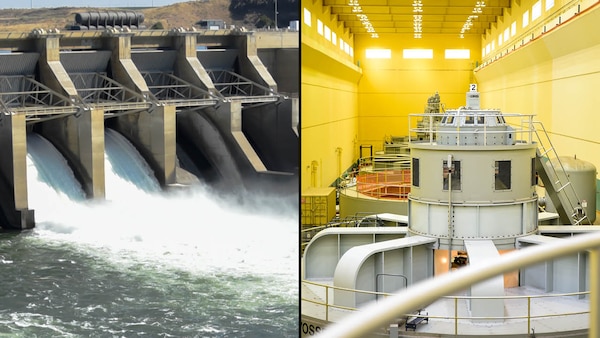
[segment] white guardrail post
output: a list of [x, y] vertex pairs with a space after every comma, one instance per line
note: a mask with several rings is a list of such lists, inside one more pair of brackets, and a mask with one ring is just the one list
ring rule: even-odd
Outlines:
[[410, 313], [442, 297], [464, 289], [469, 286], [497, 275], [535, 264], [583, 251], [590, 250], [590, 322], [589, 337], [599, 337], [598, 326], [600, 322], [599, 300], [600, 288], [600, 231], [575, 236], [564, 240], [534, 246], [511, 252], [490, 260], [486, 266], [467, 266], [460, 269], [416, 284], [382, 300], [364, 306], [341, 320], [326, 327], [317, 337], [322, 338], [358, 338], [363, 337], [381, 327], [389, 325], [400, 314]]

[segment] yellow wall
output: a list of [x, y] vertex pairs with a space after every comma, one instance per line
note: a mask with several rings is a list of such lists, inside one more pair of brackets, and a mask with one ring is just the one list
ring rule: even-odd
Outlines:
[[[472, 70], [481, 58], [481, 37], [466, 38], [424, 35], [423, 39], [414, 39], [412, 35], [392, 34], [381, 34], [375, 40], [368, 35], [354, 36], [332, 16], [328, 7], [324, 7], [321, 0], [301, 1], [301, 191], [311, 187], [325, 187], [332, 183], [359, 158], [360, 145], [372, 145], [374, 151], [382, 150], [385, 137], [408, 135], [407, 114], [423, 113], [428, 98], [436, 92], [440, 93], [442, 102], [450, 109], [464, 105], [468, 85], [474, 81]], [[402, 57], [403, 48], [431, 48], [435, 54], [432, 60], [407, 60]], [[372, 48], [392, 49], [392, 58], [388, 60], [366, 59], [365, 50]], [[445, 60], [444, 49], [469, 49], [471, 57], [465, 60]], [[335, 34], [335, 38], [326, 38], [324, 34], [318, 32], [317, 20]], [[340, 48], [340, 38], [350, 47], [345, 50]], [[305, 10], [310, 13], [310, 24], [305, 23]]]
[[596, 6], [578, 15], [576, 20], [567, 21], [555, 30], [540, 35], [527, 44], [485, 66], [475, 72], [481, 94], [482, 106], [500, 108], [505, 112], [512, 112], [536, 115], [536, 119], [543, 123], [559, 156], [573, 156], [592, 163], [596, 168], [600, 168], [600, 135], [597, 130], [600, 125], [600, 115], [597, 110], [600, 105], [600, 96], [597, 89], [600, 82], [600, 39], [598, 35], [589, 33], [598, 29], [600, 20], [600, 7]]
[[[491, 27], [482, 38], [482, 58], [484, 62], [490, 61], [500, 56], [505, 55], [522, 46], [543, 33], [556, 29], [558, 25], [574, 19], [578, 16], [578, 11], [583, 11], [596, 3], [596, 0], [553, 0], [552, 2], [547, 0], [511, 0], [510, 9], [505, 11]], [[539, 2], [541, 11], [539, 18], [533, 19], [532, 15], [534, 5]], [[528, 23], [524, 27], [524, 13], [527, 18]], [[551, 4], [553, 1], [553, 5], [547, 8], [547, 4]]]
[[[473, 73], [476, 63], [480, 59], [481, 47], [479, 37], [464, 38], [436, 35], [423, 34], [423, 39], [414, 39], [412, 35], [400, 34], [379, 34], [380, 38], [374, 39], [367, 35], [356, 35], [355, 40], [355, 58], [363, 70], [358, 89], [359, 119], [359, 143], [373, 145], [374, 150], [382, 150], [385, 137], [391, 136], [404, 136], [408, 134], [408, 114], [423, 113], [428, 99], [437, 91], [446, 107], [455, 108], [465, 105], [466, 93], [469, 89], [469, 84], [474, 82]], [[403, 59], [403, 49], [433, 49], [433, 59]], [[445, 49], [470, 49], [470, 59], [448, 60], [444, 57]], [[366, 59], [366, 49], [391, 49], [392, 59]]]
[[[301, 192], [310, 187], [327, 187], [337, 179], [341, 173], [356, 161], [357, 117], [357, 83], [362, 71], [353, 64], [353, 59], [350, 53], [340, 49], [339, 42], [340, 37], [351, 47], [353, 43], [352, 38], [348, 31], [332, 19], [327, 9], [323, 8], [320, 1], [303, 1], [301, 39], [301, 117], [300, 121], [301, 153]], [[336, 33], [335, 44], [317, 32], [317, 19]], [[304, 22], [304, 7], [310, 11], [312, 20], [310, 27]]]
[[[536, 1], [513, 1], [510, 8], [485, 36], [465, 38], [423, 34], [423, 39], [413, 39], [411, 35], [381, 34], [375, 39], [367, 35], [352, 36], [347, 29], [337, 22], [320, 0], [302, 2], [301, 14], [305, 7], [311, 14], [311, 26], [301, 21], [301, 189], [328, 186], [358, 159], [360, 145], [373, 145], [375, 151], [381, 150], [385, 137], [407, 135], [407, 114], [423, 112], [427, 99], [438, 90], [447, 109], [464, 105], [469, 83], [478, 83], [482, 108], [498, 108], [507, 113], [535, 114], [544, 124], [559, 155], [578, 157], [600, 167], [600, 136], [596, 131], [600, 123], [600, 115], [596, 110], [600, 105], [600, 98], [596, 89], [600, 79], [600, 35], [589, 33], [597, 30], [600, 19], [600, 9], [586, 9], [574, 18], [566, 0], [556, 0], [552, 10], [545, 11], [546, 1], [542, 0], [542, 17], [530, 23], [527, 29], [522, 29], [522, 16]], [[432, 60], [404, 60], [401, 51], [406, 48], [431, 48], [435, 52]], [[486, 45], [495, 40], [515, 20], [517, 28], [516, 34], [482, 57]], [[465, 48], [471, 50], [470, 60], [444, 60], [443, 53], [447, 49]], [[371, 48], [391, 49], [391, 59], [367, 59], [364, 52]], [[337, 35], [333, 42], [317, 32], [317, 19]], [[339, 38], [349, 44], [350, 52], [340, 49]], [[482, 61], [484, 65], [473, 72], [473, 68]]]

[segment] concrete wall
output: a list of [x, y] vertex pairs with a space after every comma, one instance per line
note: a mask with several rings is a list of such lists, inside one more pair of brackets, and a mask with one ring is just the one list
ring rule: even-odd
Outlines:
[[299, 93], [300, 76], [299, 71], [296, 67], [290, 67], [290, 64], [299, 64], [299, 54], [297, 48], [282, 49], [278, 48], [273, 48], [269, 49], [259, 49], [257, 52], [260, 59], [274, 79], [278, 86], [278, 92], [283, 93]]
[[2, 150], [0, 153], [0, 191], [2, 198], [0, 205], [0, 225], [4, 224], [9, 224], [14, 228], [21, 229], [32, 228], [35, 224], [33, 211], [28, 209], [27, 177], [26, 173], [27, 169], [26, 156], [27, 152], [26, 139], [26, 132], [25, 115], [20, 115], [8, 114], [0, 111], [0, 146]]
[[[66, 159], [89, 197], [104, 198], [104, 128], [109, 126], [128, 138], [152, 168], [159, 182], [165, 187], [184, 182], [197, 182], [181, 163], [193, 163], [192, 157], [199, 158], [211, 166], [210, 170], [222, 179], [218, 183], [229, 184], [232, 189], [247, 188], [297, 195], [297, 172], [298, 118], [297, 102], [286, 99], [252, 110], [243, 118], [242, 101], [227, 100], [217, 92], [206, 70], [198, 57], [197, 46], [202, 44], [227, 46], [223, 50], [233, 50], [233, 68], [243, 76], [271, 89], [276, 96], [277, 84], [257, 55], [256, 37], [251, 33], [205, 37], [202, 32], [84, 32], [70, 32], [66, 35], [51, 31], [37, 30], [30, 34], [15, 35], [9, 40], [0, 40], [0, 46], [23, 50], [25, 54], [10, 54], [0, 56], [18, 67], [10, 67], [5, 63], [0, 63], [0, 85], [3, 76], [20, 75], [33, 76], [50, 89], [50, 99], [34, 113], [15, 114], [15, 119], [5, 119], [0, 144], [11, 151], [2, 152], [0, 189], [6, 197], [0, 203], [2, 226], [21, 228], [34, 226], [33, 214], [27, 209], [26, 154], [26, 132], [34, 130], [50, 140]], [[190, 100], [197, 102], [202, 96], [210, 100], [210, 107], [186, 106], [184, 98], [175, 103], [164, 104], [152, 94], [137, 64], [147, 71], [160, 71], [180, 77], [182, 83], [189, 83]], [[132, 50], [154, 49], [153, 57], [164, 49], [171, 56], [169, 64], [148, 62], [141, 51], [132, 56]], [[112, 92], [92, 97], [79, 95], [83, 92], [107, 90], [90, 79], [108, 82]], [[297, 71], [287, 70], [281, 81], [298, 79]], [[84, 73], [87, 80], [81, 81], [75, 77], [75, 73]], [[11, 103], [7, 111], [24, 108]], [[183, 161], [178, 161], [178, 147], [183, 156], [187, 152]], [[34, 115], [45, 109], [52, 112], [47, 115]], [[254, 141], [250, 142], [245, 132], [254, 134]], [[178, 140], [186, 141], [185, 148], [177, 145]], [[71, 107], [63, 111], [53, 106]]]

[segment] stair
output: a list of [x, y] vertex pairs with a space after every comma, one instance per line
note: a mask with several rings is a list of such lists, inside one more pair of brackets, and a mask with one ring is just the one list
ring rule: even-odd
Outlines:
[[561, 223], [574, 225], [591, 224], [587, 216], [575, 189], [571, 183], [542, 123], [537, 121], [533, 121], [535, 134], [537, 139], [538, 145], [536, 153], [536, 169], [545, 186], [546, 192], [554, 205], [559, 215]]

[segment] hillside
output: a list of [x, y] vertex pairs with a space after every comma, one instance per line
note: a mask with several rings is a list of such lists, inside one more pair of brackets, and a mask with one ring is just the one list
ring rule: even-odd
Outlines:
[[[114, 11], [133, 10], [144, 13], [144, 25], [148, 28], [159, 22], [167, 29], [178, 27], [191, 27], [201, 19], [223, 19], [227, 25], [243, 26], [250, 28], [272, 24], [273, 14], [272, 5], [262, 1], [250, 0], [232, 2], [232, 0], [195, 0], [161, 7], [145, 8], [94, 8], [90, 7], [80, 8], [63, 7], [55, 8], [29, 9], [6, 9], [0, 10], [0, 32], [29, 32], [35, 28], [42, 28], [46, 29], [57, 28], [62, 30], [74, 23], [75, 13], [81, 12], [102, 11], [112, 10]], [[280, 0], [281, 4], [279, 12], [279, 18], [280, 26], [286, 26], [290, 22], [281, 20], [298, 19], [297, 6], [296, 0]], [[241, 10], [246, 11], [242, 16]]]
[[234, 21], [231, 17], [229, 10], [230, 0], [211, 0], [209, 1], [194, 1], [174, 4], [169, 6], [160, 7], [141, 10], [145, 16], [145, 24], [149, 29], [154, 23], [161, 22], [166, 24], [165, 28], [182, 27], [191, 27], [200, 20], [205, 19], [222, 19], [229, 25], [241, 26], [245, 24], [241, 21]]

